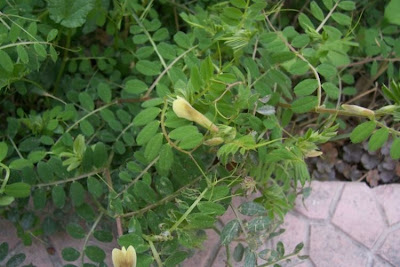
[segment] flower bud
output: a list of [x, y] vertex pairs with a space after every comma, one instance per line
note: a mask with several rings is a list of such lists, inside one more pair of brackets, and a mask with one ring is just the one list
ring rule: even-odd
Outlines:
[[389, 106], [385, 106], [379, 109], [375, 112], [377, 115], [381, 115], [392, 114], [397, 110], [400, 109], [400, 106], [394, 105], [387, 105]]
[[348, 111], [353, 113], [356, 115], [367, 116], [365, 117], [373, 118], [375, 115], [374, 111], [373, 111], [369, 109], [365, 108], [355, 105], [351, 105], [343, 104], [342, 107], [345, 111]]
[[215, 138], [211, 138], [204, 141], [203, 144], [209, 146], [216, 146], [222, 144], [224, 141], [224, 139], [220, 137], [213, 137]]
[[136, 267], [136, 263], [137, 259], [136, 252], [133, 246], [129, 246], [127, 250], [124, 246], [123, 246], [121, 250], [116, 248], [113, 249], [112, 254], [112, 260], [114, 267]]
[[323, 152], [315, 150], [312, 150], [307, 152], [306, 151], [305, 156], [306, 158], [315, 157], [321, 156], [323, 153]]
[[218, 127], [214, 124], [205, 116], [192, 107], [189, 102], [188, 102], [183, 98], [178, 96], [176, 100], [173, 101], [173, 110], [175, 113], [179, 118], [183, 118], [187, 120], [192, 121], [200, 125], [205, 128], [209, 129], [212, 132], [218, 132]]

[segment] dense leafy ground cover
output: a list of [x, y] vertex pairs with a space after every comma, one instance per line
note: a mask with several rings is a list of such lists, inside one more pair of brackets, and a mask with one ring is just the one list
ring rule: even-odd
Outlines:
[[[232, 240], [241, 240], [226, 262], [242, 261], [243, 266], [256, 266], [259, 257], [269, 262], [260, 266], [274, 265], [293, 256], [300, 257], [302, 243], [292, 252], [285, 252], [282, 242], [273, 250], [256, 250], [268, 239], [281, 233], [280, 225], [286, 212], [292, 208], [295, 198], [310, 193], [307, 183], [311, 178], [305, 159], [323, 156], [319, 146], [332, 139], [355, 143], [367, 142], [366, 149], [372, 153], [385, 146], [385, 156], [395, 160], [400, 157], [400, 133], [398, 129], [400, 117], [399, 59], [400, 53], [399, 26], [400, 1], [293, 1], [237, 0], [224, 1], [128, 0], [8, 0], [0, 2], [0, 186], [0, 215], [14, 223], [24, 244], [29, 246], [34, 238], [64, 230], [73, 238], [88, 240], [92, 236], [102, 242], [113, 240], [112, 227], [118, 227], [118, 244], [127, 247], [132, 244], [137, 252], [138, 266], [176, 266], [200, 246], [206, 237], [204, 229], [213, 228], [218, 217], [228, 209], [232, 196], [258, 194], [257, 198], [233, 210], [237, 218], [229, 222], [221, 232], [221, 244], [228, 246]], [[80, 260], [84, 266], [104, 266], [105, 253], [101, 248], [84, 244], [82, 251], [67, 247], [61, 252], [66, 261]], [[0, 246], [0, 262], [7, 256], [8, 246], [4, 241]], [[16, 255], [10, 264], [20, 261], [24, 256]]]

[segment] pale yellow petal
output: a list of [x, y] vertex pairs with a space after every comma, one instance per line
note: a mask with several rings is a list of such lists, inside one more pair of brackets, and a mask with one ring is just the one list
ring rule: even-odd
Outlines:
[[129, 246], [127, 250], [127, 258], [131, 265], [128, 267], [136, 267], [137, 259], [136, 252], [133, 246]]
[[112, 254], [112, 260], [114, 267], [136, 267], [136, 254], [135, 250], [133, 246], [129, 246], [127, 250], [124, 246], [121, 250], [119, 249], [113, 249]]
[[112, 251], [112, 260], [114, 267], [121, 267], [120, 262], [121, 257], [123, 257], [122, 252], [120, 249], [114, 248]]

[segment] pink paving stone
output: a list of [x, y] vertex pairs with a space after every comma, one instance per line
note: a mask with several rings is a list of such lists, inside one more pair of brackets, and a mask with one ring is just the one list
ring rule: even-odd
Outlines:
[[329, 214], [329, 208], [332, 201], [336, 193], [341, 187], [341, 183], [335, 182], [325, 182], [313, 181], [311, 185], [312, 191], [309, 197], [305, 199], [304, 204], [301, 197], [298, 197], [296, 201], [296, 206], [295, 210], [308, 217], [314, 219], [324, 219], [328, 218]]
[[24, 265], [28, 264], [32, 264], [36, 266], [45, 267], [52, 267], [53, 265], [50, 258], [46, 248], [41, 242], [37, 240], [33, 240], [33, 242], [31, 246], [22, 246], [18, 248], [15, 252], [15, 253], [19, 253], [21, 252], [25, 254], [26, 258], [24, 262]]
[[[62, 250], [67, 247], [71, 247], [81, 252], [82, 247], [84, 240], [82, 239], [74, 239], [64, 232], [60, 232], [50, 237], [52, 243], [60, 259], [62, 259]], [[109, 266], [112, 266], [111, 257], [111, 253], [113, 248], [120, 248], [115, 239], [111, 243], [106, 243], [100, 242], [92, 238], [91, 238], [87, 245], [94, 245], [99, 247], [103, 249], [106, 254], [106, 258], [104, 262]], [[78, 266], [82, 265], [80, 259], [73, 262], [68, 262], [61, 260], [63, 264], [74, 264]], [[85, 258], [85, 262], [91, 262], [86, 256]]]
[[282, 264], [280, 263], [281, 266], [286, 267], [286, 266], [289, 267], [314, 267], [314, 265], [308, 260], [304, 260], [300, 262], [298, 262], [292, 263], [294, 262], [287, 264], [288, 265]]
[[[272, 241], [274, 250], [276, 248], [276, 244], [280, 241], [284, 244], [285, 250], [287, 254], [291, 253], [299, 243], [304, 242], [305, 246], [300, 253], [300, 255], [307, 255], [309, 250], [307, 242], [307, 237], [309, 225], [304, 219], [296, 217], [294, 214], [288, 213], [285, 218], [285, 223], [279, 228], [284, 228], [286, 231], [282, 234], [276, 237]], [[296, 257], [292, 257], [290, 263], [281, 262], [280, 265], [284, 267], [294, 266], [299, 267], [308, 267], [312, 266], [310, 262], [301, 260]], [[268, 245], [264, 248], [270, 248]]]
[[283, 228], [287, 231], [273, 239], [274, 247], [280, 240], [284, 244], [286, 253], [291, 253], [295, 248], [297, 244], [303, 242], [305, 246], [300, 254], [307, 254], [304, 252], [308, 250], [307, 243], [308, 223], [302, 219], [297, 217], [290, 213], [288, 213], [285, 218], [285, 223], [279, 228]]
[[379, 236], [386, 227], [383, 219], [372, 191], [368, 186], [363, 183], [349, 183], [346, 184], [340, 200], [332, 219], [332, 223], [336, 225], [355, 239], [369, 248], [373, 248], [372, 247]]
[[220, 237], [219, 236], [215, 231], [211, 230], [206, 230], [207, 235], [208, 239], [203, 243], [203, 248], [199, 250], [196, 251], [194, 255], [183, 262], [183, 267], [188, 266], [186, 267], [195, 266], [206, 266], [206, 265], [208, 261], [214, 254], [215, 257], [216, 250], [219, 249], [219, 241]]
[[400, 229], [398, 229], [394, 231], [390, 233], [389, 233], [385, 241], [381, 247], [378, 252], [381, 256], [395, 266], [400, 266]]
[[343, 233], [335, 229], [331, 226], [323, 225], [311, 225], [310, 242], [310, 257], [316, 266], [321, 267], [354, 267], [361, 267], [366, 266], [367, 260], [367, 252], [352, 241], [352, 240]]
[[392, 225], [398, 222], [400, 222], [400, 207], [399, 203], [400, 189], [400, 185], [396, 184], [390, 184], [392, 185], [387, 185], [379, 186], [373, 189], [375, 193], [377, 201], [380, 203], [383, 208], [388, 219], [389, 225]]
[[4, 219], [0, 219], [0, 243], [5, 242], [7, 242], [9, 247], [9, 251], [13, 250], [20, 241], [20, 240], [17, 236], [16, 230], [13, 224], [9, 221]]
[[[208, 263], [211, 265], [204, 265], [201, 267], [210, 267], [208, 266], [217, 267], [224, 267], [229, 266], [226, 264], [227, 260], [226, 248], [223, 246], [224, 247], [220, 247], [220, 248], [217, 255], [216, 255], [215, 259], [212, 263]], [[234, 249], [237, 245], [239, 243], [235, 242], [232, 242], [230, 245], [231, 261], [232, 267], [242, 267], [244, 259], [243, 258], [241, 262], [236, 262], [232, 257]]]
[[[67, 247], [71, 247], [77, 250], [77, 251], [81, 251], [82, 246], [83, 242], [83, 239], [74, 239], [70, 237], [67, 233], [63, 232], [58, 232], [58, 233], [51, 236], [50, 237], [51, 243], [52, 243], [59, 258], [62, 259], [62, 250]], [[80, 262], [79, 260], [72, 262], [67, 262], [63, 260], [62, 261], [63, 264], [74, 264], [78, 266], [79, 266]]]
[[296, 264], [292, 266], [301, 267], [312, 267], [314, 266], [309, 260], [305, 260], [297, 264]]
[[374, 267], [392, 267], [394, 266], [389, 263], [384, 261], [384, 260], [376, 258], [374, 261], [373, 266]]

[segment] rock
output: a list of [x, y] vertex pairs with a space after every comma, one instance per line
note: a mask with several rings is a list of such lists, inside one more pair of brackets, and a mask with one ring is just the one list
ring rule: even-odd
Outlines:
[[354, 144], [350, 144], [343, 147], [344, 152], [346, 152], [343, 155], [343, 160], [350, 163], [359, 163], [360, 161], [360, 159], [363, 153], [362, 147], [359, 145]]
[[365, 169], [369, 170], [373, 169], [378, 165], [380, 161], [379, 158], [375, 155], [371, 155], [367, 153], [364, 153], [361, 158], [361, 162]]

